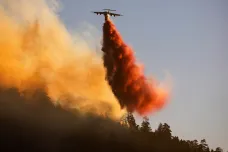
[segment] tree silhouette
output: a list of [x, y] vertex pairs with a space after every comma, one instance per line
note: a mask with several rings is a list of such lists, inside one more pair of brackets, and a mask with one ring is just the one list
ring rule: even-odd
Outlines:
[[171, 139], [171, 135], [172, 137], [171, 132], [172, 132], [169, 125], [167, 123], [161, 124], [163, 123], [160, 123], [157, 130], [155, 130], [155, 134], [158, 136], [163, 137], [161, 138]]
[[137, 124], [133, 114], [128, 112], [123, 118], [121, 123], [110, 120], [106, 117], [98, 117], [91, 114], [81, 115], [79, 111], [70, 111], [59, 106], [54, 106], [47, 95], [41, 90], [34, 93], [31, 98], [24, 98], [16, 89], [4, 90], [0, 90], [0, 135], [0, 151], [5, 151], [6, 148], [11, 149], [13, 145], [20, 149], [23, 145], [24, 151], [33, 151], [36, 149], [40, 149], [36, 151], [95, 151], [142, 152], [212, 152], [223, 152], [222, 148], [218, 147], [214, 150], [209, 148], [205, 138], [199, 141], [195, 140], [185, 140], [181, 139], [177, 136], [172, 136], [172, 132], [170, 126], [166, 123], [160, 123], [153, 133], [148, 116], [144, 117], [140, 127]]
[[129, 126], [127, 118], [128, 114], [124, 114], [120, 119], [120, 123], [119, 124], [124, 127], [129, 128]]
[[143, 116], [143, 119], [140, 129], [141, 132], [151, 132], [152, 130], [149, 122], [149, 118], [145, 116], [144, 118]]
[[130, 112], [128, 112], [127, 115], [127, 120], [129, 127], [132, 131], [138, 131], [139, 130], [139, 126], [137, 125], [134, 117], [132, 113]]
[[219, 147], [217, 147], [215, 151], [216, 152], [223, 152], [223, 149]]
[[202, 139], [199, 146], [200, 151], [209, 152], [210, 151], [207, 144], [206, 145], [206, 140], [204, 139]]

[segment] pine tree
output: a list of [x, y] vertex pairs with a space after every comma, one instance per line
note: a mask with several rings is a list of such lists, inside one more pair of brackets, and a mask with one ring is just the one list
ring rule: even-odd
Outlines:
[[163, 123], [160, 123], [157, 130], [155, 132], [156, 135], [159, 136], [163, 138], [171, 139], [172, 135], [171, 132], [172, 132], [169, 125], [167, 123], [161, 124]]
[[209, 144], [207, 144], [205, 139], [201, 140], [199, 147], [200, 150], [202, 151], [209, 152], [208, 145]]
[[223, 149], [219, 147], [217, 147], [215, 151], [216, 152], [223, 152]]
[[121, 126], [129, 128], [128, 120], [127, 119], [128, 114], [126, 114], [128, 113], [124, 114], [120, 120], [120, 124]]
[[134, 131], [138, 131], [139, 130], [139, 126], [137, 125], [134, 117], [132, 113], [128, 112], [127, 117], [127, 121], [130, 129]]
[[142, 132], [151, 132], [152, 130], [149, 122], [149, 118], [145, 116], [144, 118], [143, 116], [143, 119], [140, 130]]

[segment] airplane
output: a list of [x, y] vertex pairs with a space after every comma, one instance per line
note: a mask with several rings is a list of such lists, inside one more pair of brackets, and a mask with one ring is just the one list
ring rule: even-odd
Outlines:
[[102, 9], [106, 11], [101, 12], [91, 12], [97, 14], [98, 15], [102, 15], [102, 14], [105, 16], [105, 20], [107, 20], [110, 14], [110, 16], [115, 16], [113, 17], [118, 16], [123, 16], [123, 15], [110, 12], [111, 11], [117, 11], [115, 10], [107, 9]]

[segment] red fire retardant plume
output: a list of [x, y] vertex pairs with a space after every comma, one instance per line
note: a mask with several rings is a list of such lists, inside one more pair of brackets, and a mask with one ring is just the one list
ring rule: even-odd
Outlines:
[[142, 67], [136, 64], [136, 60], [134, 56], [133, 50], [125, 44], [121, 36], [118, 32], [113, 23], [109, 19], [104, 22], [103, 28], [103, 45], [102, 50], [104, 53], [103, 58], [105, 67], [107, 71], [106, 74], [106, 78], [114, 94], [117, 98], [122, 108], [126, 108], [130, 113], [135, 111], [140, 114], [143, 115], [158, 109], [162, 108], [164, 104], [167, 99], [167, 94], [166, 90], [161, 89], [151, 82], [147, 81], [146, 77], [144, 75]]

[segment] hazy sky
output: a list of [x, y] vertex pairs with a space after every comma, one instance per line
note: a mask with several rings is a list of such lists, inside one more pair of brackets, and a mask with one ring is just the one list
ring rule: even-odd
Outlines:
[[[115, 9], [125, 16], [112, 19], [121, 33], [126, 43], [132, 46], [135, 50], [137, 59], [145, 65], [146, 74], [151, 75], [160, 80], [164, 79], [165, 75], [164, 71], [168, 71], [172, 75], [173, 83], [172, 98], [169, 104], [161, 111], [153, 114], [149, 117], [153, 129], [156, 128], [159, 122], [167, 122], [171, 127], [173, 134], [185, 139], [191, 140], [196, 139], [199, 141], [205, 138], [210, 147], [214, 148], [221, 146], [224, 150], [228, 150], [228, 114], [227, 110], [228, 106], [228, 49], [228, 0], [191, 0], [187, 1], [179, 0], [141, 0], [86, 0], [82, 1], [76, 0], [61, 0], [63, 8], [59, 15], [69, 29], [77, 29], [82, 27], [83, 23], [87, 23], [101, 32], [104, 18], [91, 13], [90, 11], [98, 11], [104, 8], [108, 8]], [[137, 116], [138, 123], [142, 120]]]

